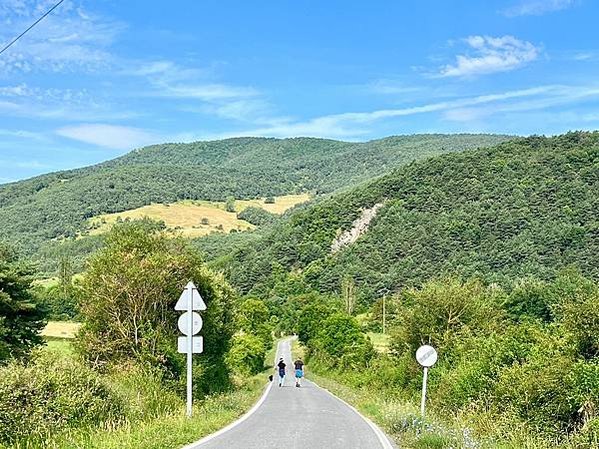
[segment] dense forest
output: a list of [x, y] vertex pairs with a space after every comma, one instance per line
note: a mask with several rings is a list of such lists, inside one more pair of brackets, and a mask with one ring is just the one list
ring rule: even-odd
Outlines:
[[210, 142], [156, 145], [136, 150], [120, 158], [87, 168], [49, 174], [23, 181], [0, 186], [0, 238], [20, 247], [28, 255], [34, 254], [44, 243], [78, 236], [87, 227], [87, 219], [105, 213], [119, 212], [154, 203], [168, 203], [184, 199], [223, 200], [227, 198], [246, 199], [303, 192], [321, 193], [333, 191], [382, 174], [409, 161], [441, 153], [491, 145], [506, 140], [507, 136], [465, 135], [423, 135], [394, 137], [363, 143], [352, 143], [320, 139], [303, 138], [289, 139], [241, 138]]
[[[506, 142], [493, 148], [455, 153], [413, 162], [369, 183], [322, 200], [293, 214], [257, 238], [212, 263], [226, 270], [229, 278], [242, 292], [267, 297], [285, 296], [290, 293], [324, 292], [337, 293], [344, 279], [348, 278], [355, 282], [359, 300], [366, 303], [404, 287], [417, 286], [428, 280], [445, 274], [499, 283], [529, 275], [551, 280], [562, 267], [575, 266], [585, 275], [597, 280], [599, 263], [599, 133], [578, 132], [550, 138], [532, 136]], [[355, 242], [332, 254], [331, 245], [334, 239], [349, 228], [364, 210], [378, 204], [382, 204], [366, 233]], [[211, 247], [211, 254], [219, 254]]]

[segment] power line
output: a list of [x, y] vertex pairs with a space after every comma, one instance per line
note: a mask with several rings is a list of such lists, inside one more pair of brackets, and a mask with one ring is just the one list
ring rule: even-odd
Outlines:
[[35, 22], [30, 26], [23, 32], [15, 38], [1, 50], [0, 51], [0, 55], [3, 53], [10, 47], [15, 43], [29, 31], [34, 27], [53, 11], [55, 9], [59, 6], [65, 1], [61, 0], [57, 3], [42, 16]]

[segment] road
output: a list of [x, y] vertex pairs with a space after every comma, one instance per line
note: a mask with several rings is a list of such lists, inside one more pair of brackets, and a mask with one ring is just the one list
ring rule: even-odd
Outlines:
[[[292, 370], [288, 370], [288, 376], [283, 387], [278, 387], [277, 377], [257, 407], [233, 427], [188, 446], [186, 449], [296, 449], [390, 449], [394, 447], [379, 429], [368, 421], [352, 408], [325, 390], [306, 380], [301, 388], [295, 388]], [[292, 366], [290, 340], [279, 342], [278, 356], [282, 356], [288, 366]]]

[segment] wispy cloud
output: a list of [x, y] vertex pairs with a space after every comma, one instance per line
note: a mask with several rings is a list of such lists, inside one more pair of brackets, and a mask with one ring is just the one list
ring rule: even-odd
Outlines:
[[[0, 61], [0, 75], [12, 72], [51, 71], [56, 72], [80, 70], [92, 70], [109, 65], [112, 59], [109, 49], [115, 38], [125, 27], [122, 23], [95, 15], [76, 6], [75, 2], [67, 0], [5, 53]], [[43, 0], [4, 0], [0, 6], [0, 41], [7, 42], [28, 26], [50, 7], [50, 2]]]
[[7, 137], [17, 138], [21, 139], [38, 140], [46, 140], [46, 137], [41, 133], [22, 130], [0, 129], [0, 136]]
[[65, 89], [33, 87], [24, 83], [20, 84], [0, 86], [0, 116], [4, 115], [51, 120], [75, 120], [79, 121], [102, 120], [115, 120], [133, 117], [137, 114], [122, 108], [115, 110], [109, 101], [97, 97], [85, 89]]
[[106, 148], [122, 150], [129, 150], [146, 145], [159, 142], [162, 140], [159, 136], [140, 128], [94, 123], [63, 127], [55, 131], [58, 135], [86, 143]]
[[446, 65], [441, 68], [439, 76], [444, 77], [468, 77], [493, 73], [511, 71], [537, 59], [540, 51], [536, 46], [529, 42], [518, 39], [509, 35], [501, 37], [479, 36], [471, 36], [463, 40], [472, 49], [472, 54], [465, 54], [457, 55], [455, 63]]
[[148, 97], [167, 98], [185, 103], [179, 106], [179, 110], [217, 116], [223, 118], [244, 121], [256, 121], [266, 114], [270, 107], [262, 92], [252, 86], [243, 86], [211, 81], [212, 75], [208, 69], [183, 66], [175, 62], [166, 60], [157, 60], [138, 64], [134, 67], [126, 69], [124, 73], [128, 75], [142, 78], [150, 85], [148, 89], [138, 95]]
[[507, 17], [513, 17], [531, 15], [542, 15], [548, 13], [567, 9], [575, 5], [575, 0], [521, 0], [520, 2], [502, 11], [503, 15]]
[[417, 92], [424, 90], [422, 87], [407, 85], [403, 83], [391, 80], [381, 79], [382, 80], [377, 80], [371, 83], [367, 86], [368, 91], [379, 94], [387, 94], [391, 95], [400, 94], [405, 94]]
[[498, 112], [536, 110], [555, 106], [575, 103], [593, 98], [599, 98], [599, 86], [581, 86], [548, 85], [524, 89], [430, 103], [410, 107], [378, 110], [367, 112], [352, 112], [323, 116], [304, 121], [295, 121], [288, 119], [273, 122], [268, 126], [218, 136], [222, 137], [230, 137], [235, 135], [285, 137], [307, 136], [351, 139], [370, 134], [377, 123], [384, 120], [423, 114], [437, 113], [447, 120], [458, 121], [472, 121], [486, 115]]

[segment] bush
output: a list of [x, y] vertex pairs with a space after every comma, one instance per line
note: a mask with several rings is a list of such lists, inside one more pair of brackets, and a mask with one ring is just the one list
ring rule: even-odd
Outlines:
[[560, 434], [577, 430], [586, 422], [596, 417], [596, 411], [599, 404], [599, 365], [582, 361], [574, 362], [570, 357], [556, 354], [544, 354], [535, 356], [527, 363], [520, 365], [514, 365], [502, 371], [498, 379], [493, 399], [494, 406], [501, 410], [511, 409], [524, 421], [528, 422], [541, 433], [553, 433]]
[[270, 225], [277, 222], [279, 218], [275, 215], [259, 207], [247, 207], [242, 211], [237, 214], [237, 218], [248, 222], [256, 226], [263, 226]]
[[119, 420], [123, 415], [124, 404], [105, 382], [94, 372], [76, 361], [68, 358], [59, 357], [57, 353], [49, 352], [40, 352], [35, 355], [31, 364], [25, 365], [15, 362], [0, 369], [0, 443], [12, 444], [25, 438], [42, 439], [52, 433], [69, 428], [99, 425], [107, 421]]
[[254, 335], [245, 334], [247, 335], [238, 335], [234, 337], [232, 346], [226, 358], [229, 369], [233, 372], [245, 375], [252, 375], [260, 373], [264, 370], [265, 362], [265, 352], [262, 340]]
[[240, 305], [238, 314], [239, 330], [257, 337], [262, 341], [265, 351], [271, 348], [273, 340], [272, 334], [273, 328], [270, 322], [270, 312], [265, 302], [259, 299], [249, 298]]
[[117, 224], [107, 237], [107, 246], [93, 257], [84, 276], [81, 312], [85, 320], [79, 336], [78, 343], [87, 360], [101, 366], [132, 361], [162, 369], [165, 379], [178, 382], [184, 372], [184, 356], [177, 352], [177, 319], [179, 315], [173, 308], [189, 279], [195, 282], [208, 307], [202, 315], [203, 323], [202, 333], [205, 343], [202, 357], [197, 357], [198, 372], [203, 378], [196, 383], [200, 393], [228, 388], [224, 358], [229, 349], [230, 339], [234, 331], [234, 293], [222, 276], [212, 272], [203, 265], [198, 254], [189, 248], [183, 240], [169, 238], [159, 231], [150, 232], [137, 222]]
[[497, 289], [486, 288], [478, 281], [461, 282], [455, 279], [444, 279], [439, 281], [432, 281], [426, 284], [421, 290], [412, 289], [404, 293], [398, 313], [397, 330], [392, 341], [392, 348], [394, 352], [401, 353], [406, 350], [413, 353], [421, 344], [431, 344], [439, 351], [448, 355], [452, 346], [461, 339], [458, 335], [486, 333], [494, 327], [500, 328], [502, 319], [502, 312], [498, 306], [502, 291]]
[[371, 360], [375, 353], [372, 344], [362, 331], [360, 326], [356, 319], [348, 315], [341, 313], [336, 313], [327, 318], [321, 325], [321, 329], [315, 341], [311, 341], [310, 345], [319, 356], [326, 358], [329, 363], [333, 366], [354, 367], [365, 366], [367, 362]]

